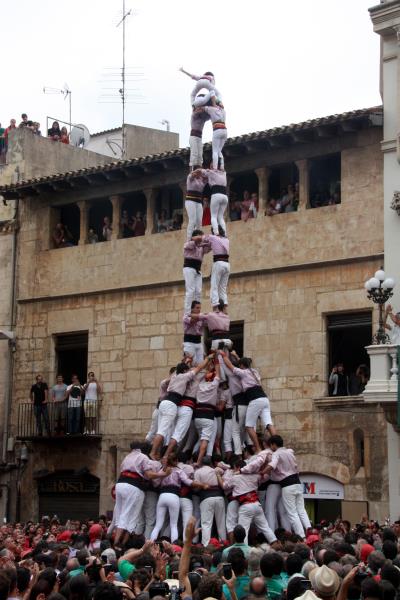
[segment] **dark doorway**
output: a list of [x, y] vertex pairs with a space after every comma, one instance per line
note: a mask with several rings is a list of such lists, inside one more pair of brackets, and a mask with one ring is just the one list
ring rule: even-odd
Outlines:
[[126, 238], [144, 235], [146, 227], [147, 205], [146, 195], [141, 192], [135, 192], [124, 197], [121, 207], [121, 226], [120, 237]]
[[310, 519], [313, 524], [317, 524], [324, 520], [334, 523], [337, 518], [341, 518], [342, 509], [340, 500], [319, 500], [305, 499], [305, 507]]
[[55, 341], [55, 346], [57, 358], [57, 373], [63, 375], [64, 381], [68, 384], [70, 383], [72, 374], [77, 374], [80, 382], [83, 386], [87, 379], [88, 347], [88, 332], [76, 333], [57, 335]]
[[289, 185], [295, 186], [295, 185], [299, 180], [298, 169], [295, 163], [288, 163], [274, 168], [272, 168], [270, 173], [268, 182], [269, 188], [269, 199], [279, 199], [287, 193], [287, 189]]
[[99, 514], [99, 501], [100, 479], [89, 473], [84, 467], [81, 472], [67, 471], [57, 471], [38, 480], [39, 506], [39, 519], [46, 515], [52, 518], [55, 514], [63, 525], [69, 519], [84, 521], [88, 519], [98, 518]]
[[67, 228], [70, 233], [72, 237], [72, 241], [73, 245], [77, 245], [79, 241], [80, 237], [80, 212], [79, 207], [75, 204], [71, 204], [60, 207], [60, 222]]
[[259, 184], [257, 175], [253, 172], [246, 173], [235, 176], [231, 183], [229, 188], [230, 194], [236, 195], [239, 200], [242, 200], [244, 191], [248, 191], [250, 193], [258, 193]]
[[369, 368], [370, 363], [368, 354], [364, 347], [371, 344], [372, 334], [372, 314], [369, 310], [368, 312], [352, 313], [340, 313], [327, 316], [327, 325], [329, 345], [329, 374], [334, 366], [339, 363], [343, 363], [345, 374], [351, 377], [360, 365], [365, 365]]
[[315, 208], [328, 205], [340, 204], [341, 200], [341, 155], [339, 153], [331, 155], [310, 160], [309, 180], [310, 190], [309, 204], [311, 208]]
[[[230, 327], [230, 332], [229, 337], [233, 342], [233, 348], [239, 356], [239, 357], [243, 357], [244, 345], [244, 322], [231, 322]], [[211, 339], [207, 328], [205, 328], [203, 339], [207, 354], [211, 349]]]
[[112, 225], [113, 214], [112, 203], [107, 197], [103, 199], [99, 199], [94, 201], [89, 210], [88, 219], [88, 229], [92, 228], [97, 235], [99, 241], [105, 241], [105, 238], [103, 236], [103, 229], [104, 217], [108, 217]]

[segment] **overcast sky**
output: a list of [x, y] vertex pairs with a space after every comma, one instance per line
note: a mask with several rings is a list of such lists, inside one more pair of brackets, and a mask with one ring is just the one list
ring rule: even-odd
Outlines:
[[[193, 72], [213, 71], [226, 108], [228, 131], [230, 136], [379, 104], [379, 36], [373, 33], [368, 11], [374, 0], [219, 0], [214, 3], [189, 0], [126, 0], [126, 10], [132, 9], [134, 14], [126, 19], [126, 65], [144, 73], [143, 81], [129, 82], [127, 88], [137, 88], [145, 103], [127, 105], [126, 122], [158, 128], [162, 119], [169, 119], [172, 130], [179, 133], [181, 146], [188, 145], [191, 80], [177, 71], [180, 65]], [[86, 124], [92, 133], [119, 126], [121, 122], [121, 108], [118, 102], [118, 81], [110, 82], [104, 74], [120, 70], [122, 57], [122, 28], [115, 27], [122, 16], [122, 0], [1, 0], [0, 7], [2, 30], [2, 48], [0, 120], [4, 126], [12, 116], [19, 122], [21, 113], [26, 111], [31, 119], [40, 121], [44, 133], [47, 115], [68, 121], [68, 104], [61, 95], [44, 95], [43, 86], [62, 88], [66, 82], [72, 91], [72, 122]], [[115, 91], [114, 104], [101, 103], [101, 94], [114, 92], [101, 89], [112, 86]]]

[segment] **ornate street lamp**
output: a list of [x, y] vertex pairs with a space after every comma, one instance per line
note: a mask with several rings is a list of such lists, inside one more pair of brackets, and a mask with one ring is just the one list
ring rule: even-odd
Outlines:
[[379, 306], [379, 326], [378, 330], [373, 337], [372, 342], [374, 344], [386, 344], [390, 343], [390, 339], [385, 330], [384, 324], [383, 311], [384, 304], [393, 296], [393, 289], [395, 286], [394, 278], [386, 277], [382, 267], [363, 285], [367, 291], [368, 298], [370, 299]]

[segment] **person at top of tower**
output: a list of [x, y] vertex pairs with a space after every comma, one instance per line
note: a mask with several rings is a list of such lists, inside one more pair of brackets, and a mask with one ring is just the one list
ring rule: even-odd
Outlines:
[[[214, 74], [209, 71], [205, 72], [203, 75], [199, 76], [190, 73], [183, 69], [183, 66], [178, 70], [191, 78], [196, 81], [196, 83], [191, 93], [191, 106], [196, 105], [196, 96], [200, 90], [205, 89], [209, 90], [214, 92], [219, 99], [221, 99], [221, 95], [215, 86], [215, 81]], [[208, 95], [202, 99], [205, 105], [209, 99]], [[201, 106], [198, 103], [197, 106]], [[197, 102], [200, 100], [198, 98]]]

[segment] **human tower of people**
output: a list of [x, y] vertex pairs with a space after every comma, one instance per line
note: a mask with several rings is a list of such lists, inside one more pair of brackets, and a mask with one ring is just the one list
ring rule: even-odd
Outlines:
[[[228, 202], [226, 176], [222, 151], [227, 135], [225, 110], [212, 73], [208, 72], [199, 77], [180, 69], [196, 81], [191, 97], [190, 173], [187, 178], [186, 208], [188, 216], [187, 240], [183, 248], [185, 291], [183, 326], [184, 334], [182, 359], [161, 383], [159, 397], [145, 443], [132, 443], [130, 452], [122, 462], [119, 477], [115, 487], [116, 501], [110, 532], [115, 529], [115, 547], [122, 547], [132, 533], [143, 534], [154, 541], [166, 533], [173, 542], [181, 538], [191, 516], [195, 515], [201, 530], [201, 544], [208, 546], [214, 523], [220, 540], [231, 539], [236, 525], [242, 525], [246, 532], [246, 541], [252, 523], [271, 545], [276, 542], [275, 530], [279, 525], [303, 538], [311, 524], [305, 510], [302, 489], [293, 450], [285, 447], [273, 425], [268, 397], [262, 387], [259, 373], [252, 366], [251, 358], [238, 356], [230, 338], [230, 319], [228, 314], [229, 242], [224, 215]], [[204, 255], [210, 251], [213, 256], [210, 290], [211, 310], [203, 313], [201, 304], [202, 282], [201, 268]], [[213, 129], [212, 146], [212, 163], [208, 169], [203, 168], [202, 131], [207, 120], [211, 120]], [[207, 182], [211, 189], [211, 235], [201, 231], [203, 190]], [[206, 326], [211, 339], [211, 350], [205, 357], [202, 336]], [[264, 429], [264, 437], [261, 445], [256, 430], [259, 418]]]

